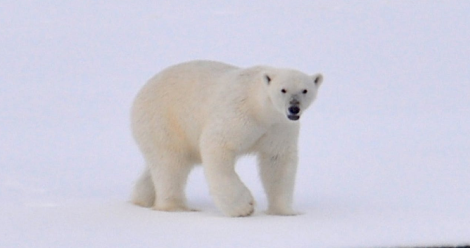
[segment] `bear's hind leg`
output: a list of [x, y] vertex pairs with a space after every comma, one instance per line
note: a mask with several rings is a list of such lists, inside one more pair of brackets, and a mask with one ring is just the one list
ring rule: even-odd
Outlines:
[[134, 188], [131, 199], [131, 202], [135, 204], [140, 206], [149, 208], [153, 206], [155, 202], [155, 189], [148, 167], [147, 167], [138, 180], [135, 185]]
[[151, 176], [155, 186], [156, 196], [155, 202], [153, 208], [160, 211], [191, 211], [186, 204], [185, 188], [188, 176], [192, 168], [192, 164], [183, 159], [184, 155], [171, 152], [161, 152], [160, 150], [162, 156], [159, 157], [159, 160], [149, 166]]

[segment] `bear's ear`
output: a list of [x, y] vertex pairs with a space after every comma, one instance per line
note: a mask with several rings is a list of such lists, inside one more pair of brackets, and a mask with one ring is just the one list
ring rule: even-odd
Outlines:
[[271, 81], [271, 77], [270, 79], [269, 75], [265, 74], [264, 78], [265, 78], [267, 84], [269, 85]]
[[322, 74], [319, 73], [312, 76], [312, 77], [314, 81], [314, 83], [318, 86], [320, 86], [323, 81], [323, 77]]

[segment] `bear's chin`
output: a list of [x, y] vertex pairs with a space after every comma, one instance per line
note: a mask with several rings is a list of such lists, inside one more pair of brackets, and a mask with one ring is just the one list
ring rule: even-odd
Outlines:
[[294, 121], [296, 121], [300, 119], [300, 115], [289, 115], [287, 116], [289, 120]]

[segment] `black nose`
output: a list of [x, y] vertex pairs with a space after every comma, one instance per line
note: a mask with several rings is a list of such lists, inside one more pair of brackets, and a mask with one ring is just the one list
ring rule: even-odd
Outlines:
[[292, 106], [288, 108], [289, 112], [296, 115], [297, 114], [300, 112], [300, 108], [297, 106]]

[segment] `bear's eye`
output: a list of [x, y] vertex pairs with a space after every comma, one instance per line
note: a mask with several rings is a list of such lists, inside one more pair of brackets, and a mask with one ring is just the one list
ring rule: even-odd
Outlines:
[[285, 89], [282, 89], [281, 91], [284, 95], [287, 91]]
[[302, 92], [303, 94], [307, 94], [308, 90], [306, 89], [305, 88]]

